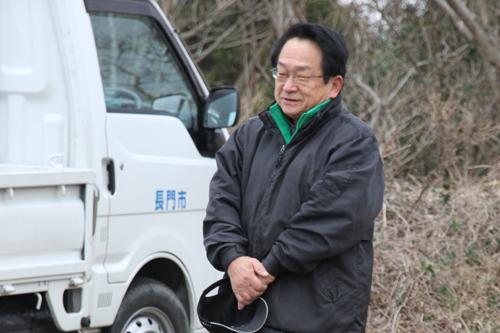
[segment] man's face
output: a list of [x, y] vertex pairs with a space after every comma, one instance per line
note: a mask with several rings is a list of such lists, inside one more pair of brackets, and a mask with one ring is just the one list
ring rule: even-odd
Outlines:
[[[343, 83], [342, 76], [331, 77], [326, 85], [323, 78], [310, 78], [307, 83], [297, 83], [290, 74], [285, 81], [276, 80], [274, 95], [276, 100], [283, 112], [297, 123], [301, 115], [330, 98], [335, 98], [339, 93]], [[286, 73], [305, 76], [324, 76], [321, 66], [322, 58], [322, 52], [318, 45], [309, 40], [295, 38], [291, 38], [283, 47], [278, 58], [277, 67], [278, 73]]]

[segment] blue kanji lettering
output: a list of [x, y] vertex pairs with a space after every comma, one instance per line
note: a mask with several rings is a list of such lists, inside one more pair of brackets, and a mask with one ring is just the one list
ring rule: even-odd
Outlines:
[[186, 207], [186, 192], [182, 190], [179, 192], [178, 193], [178, 208], [181, 209], [185, 209]]
[[175, 190], [168, 190], [167, 193], [167, 211], [169, 208], [169, 201], [172, 201], [172, 210], [175, 210], [175, 206], [176, 192]]
[[155, 210], [164, 210], [164, 191], [159, 190], [159, 191], [156, 192], [156, 206]]

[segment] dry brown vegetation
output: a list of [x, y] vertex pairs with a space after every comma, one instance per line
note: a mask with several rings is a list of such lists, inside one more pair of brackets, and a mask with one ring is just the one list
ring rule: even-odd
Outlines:
[[343, 96], [344, 105], [352, 112], [372, 126], [378, 137], [385, 167], [387, 185], [384, 208], [376, 222], [374, 275], [367, 332], [476, 332], [487, 333], [500, 332], [500, 2], [496, 0], [373, 0], [355, 1], [348, 7], [331, 0], [201, 0], [184, 2], [179, 0], [159, 0], [160, 5], [178, 25], [192, 53], [212, 85], [236, 85], [242, 92], [243, 119], [247, 119], [272, 102], [273, 81], [270, 75], [270, 50], [273, 42], [289, 24], [304, 21], [322, 24], [343, 32], [350, 50], [350, 59]]
[[375, 245], [375, 260], [368, 332], [500, 332], [500, 176], [498, 164], [496, 175], [481, 180], [459, 184], [449, 183], [430, 187], [422, 184], [416, 179], [404, 181], [392, 180], [387, 187], [384, 208], [376, 222]]

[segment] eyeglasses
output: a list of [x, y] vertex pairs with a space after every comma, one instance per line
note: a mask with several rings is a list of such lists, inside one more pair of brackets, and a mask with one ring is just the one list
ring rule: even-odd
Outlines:
[[298, 74], [290, 73], [283, 71], [278, 72], [278, 68], [273, 68], [271, 71], [274, 78], [279, 82], [285, 82], [288, 78], [291, 75], [294, 81], [295, 82], [301, 84], [307, 84], [311, 78], [328, 78], [332, 76], [311, 76], [303, 74]]

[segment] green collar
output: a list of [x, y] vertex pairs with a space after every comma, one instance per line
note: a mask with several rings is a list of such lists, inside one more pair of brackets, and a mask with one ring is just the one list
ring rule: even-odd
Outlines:
[[291, 131], [290, 126], [288, 122], [287, 117], [282, 111], [279, 105], [276, 103], [270, 106], [269, 111], [271, 115], [277, 124], [284, 138], [287, 145], [302, 126], [327, 104], [331, 99], [329, 99], [324, 102], [311, 109], [305, 113], [301, 115], [297, 124], [295, 132], [292, 135]]

